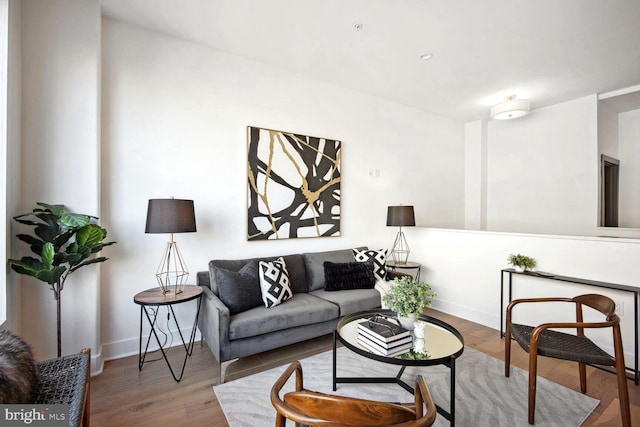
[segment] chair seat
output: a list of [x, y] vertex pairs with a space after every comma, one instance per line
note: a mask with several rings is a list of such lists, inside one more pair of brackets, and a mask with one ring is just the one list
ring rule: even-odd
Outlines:
[[[589, 364], [608, 366], [615, 366], [615, 361], [613, 357], [598, 347], [588, 338], [552, 330], [545, 330], [540, 335], [538, 341], [538, 354], [545, 356], [574, 361]], [[529, 349], [531, 335], [534, 328], [530, 326], [512, 323], [510, 326], [512, 336], [519, 345], [528, 353]]]

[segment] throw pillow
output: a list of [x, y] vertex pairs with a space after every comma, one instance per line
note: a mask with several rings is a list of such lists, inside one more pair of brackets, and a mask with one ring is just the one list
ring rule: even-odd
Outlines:
[[386, 276], [386, 269], [385, 265], [387, 256], [387, 249], [374, 250], [370, 249], [363, 250], [353, 249], [353, 253], [355, 261], [360, 262], [366, 262], [370, 261], [373, 262], [373, 270], [376, 280], [384, 280]]
[[258, 260], [253, 260], [245, 264], [238, 272], [217, 268], [215, 270], [215, 274], [219, 298], [229, 309], [231, 314], [235, 314], [249, 310], [262, 304], [262, 299], [258, 266]]
[[276, 260], [268, 262], [264, 261], [260, 261], [259, 266], [259, 270], [260, 284], [262, 297], [265, 307], [269, 308], [280, 304], [288, 299], [292, 298], [293, 294], [290, 287], [290, 282], [288, 273], [284, 259], [281, 257]]
[[5, 330], [0, 330], [0, 404], [23, 404], [30, 403], [36, 391], [39, 380], [39, 374], [37, 365], [34, 359], [31, 347], [20, 338], [9, 331]]
[[372, 262], [360, 262], [336, 263], [324, 261], [325, 283], [325, 291], [336, 291], [352, 289], [370, 289], [374, 287], [375, 281]]

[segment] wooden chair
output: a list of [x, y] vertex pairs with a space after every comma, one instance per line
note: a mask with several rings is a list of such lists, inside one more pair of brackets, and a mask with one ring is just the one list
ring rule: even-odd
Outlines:
[[[528, 423], [534, 424], [535, 411], [537, 355], [579, 362], [580, 391], [586, 394], [586, 364], [616, 367], [620, 407], [623, 426], [630, 426], [630, 412], [625, 363], [618, 316], [615, 313], [615, 303], [608, 297], [596, 294], [587, 294], [569, 298], [534, 298], [513, 300], [507, 308], [506, 317], [505, 354], [505, 376], [509, 378], [510, 366], [511, 337], [529, 354]], [[512, 310], [520, 303], [540, 303], [543, 302], [566, 302], [575, 304], [576, 322], [567, 322], [545, 323], [535, 327], [512, 323]], [[612, 328], [615, 358], [605, 352], [584, 335], [585, 328]], [[584, 322], [582, 305], [591, 307], [605, 315], [606, 319], [601, 322]], [[577, 334], [572, 334], [551, 330], [551, 328], [562, 329], [575, 327]]]
[[[420, 375], [416, 383], [414, 403], [400, 404], [390, 403], [325, 394], [304, 389], [302, 368], [300, 363], [296, 361], [289, 366], [272, 387], [270, 397], [272, 403], [276, 410], [276, 427], [284, 427], [287, 419], [293, 420], [297, 427], [301, 425], [330, 427], [345, 426], [358, 426], [365, 427], [384, 426], [391, 427], [400, 426], [407, 427], [430, 426], [434, 423], [436, 416], [436, 408], [424, 379]], [[280, 392], [282, 388], [295, 371], [296, 375], [295, 390], [284, 395], [284, 399], [280, 399]], [[425, 414], [424, 409], [425, 404], [427, 409]]]

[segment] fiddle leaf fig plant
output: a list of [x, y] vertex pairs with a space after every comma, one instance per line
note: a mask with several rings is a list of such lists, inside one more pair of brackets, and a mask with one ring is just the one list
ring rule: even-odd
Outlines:
[[31, 250], [37, 257], [25, 256], [20, 259], [8, 259], [11, 268], [18, 273], [30, 276], [48, 284], [53, 292], [57, 307], [58, 357], [61, 357], [61, 330], [60, 317], [61, 295], [66, 280], [70, 274], [85, 266], [106, 261], [108, 258], [100, 256], [91, 257], [107, 246], [117, 242], [103, 242], [107, 235], [107, 230], [93, 222], [99, 218], [93, 216], [67, 212], [63, 205], [54, 205], [38, 202], [36, 207], [33, 211], [15, 216], [14, 220], [22, 224], [33, 227], [33, 234], [18, 234], [17, 238], [29, 245]]

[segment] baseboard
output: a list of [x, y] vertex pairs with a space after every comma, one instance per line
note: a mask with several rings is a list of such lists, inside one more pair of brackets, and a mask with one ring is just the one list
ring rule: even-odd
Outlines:
[[[92, 358], [92, 375], [96, 375], [101, 372], [104, 362], [131, 356], [138, 356], [140, 348], [140, 341], [139, 337], [133, 337], [131, 338], [102, 344], [100, 354]], [[169, 341], [173, 336], [172, 342], [166, 347], [174, 347], [182, 344], [178, 329], [174, 329], [167, 332]], [[155, 338], [152, 336], [148, 348], [148, 352], [160, 350]], [[181, 328], [182, 335], [187, 342], [192, 332], [191, 327]], [[144, 347], [149, 339], [149, 335], [147, 334], [142, 336], [142, 351], [144, 351]], [[195, 338], [196, 343], [201, 339], [201, 335], [198, 329]], [[163, 339], [163, 335], [160, 333], [160, 339]]]
[[432, 302], [432, 308], [457, 317], [474, 322], [493, 329], [499, 330], [500, 320], [499, 316], [494, 313], [490, 314], [476, 309], [440, 299], [434, 299]]

